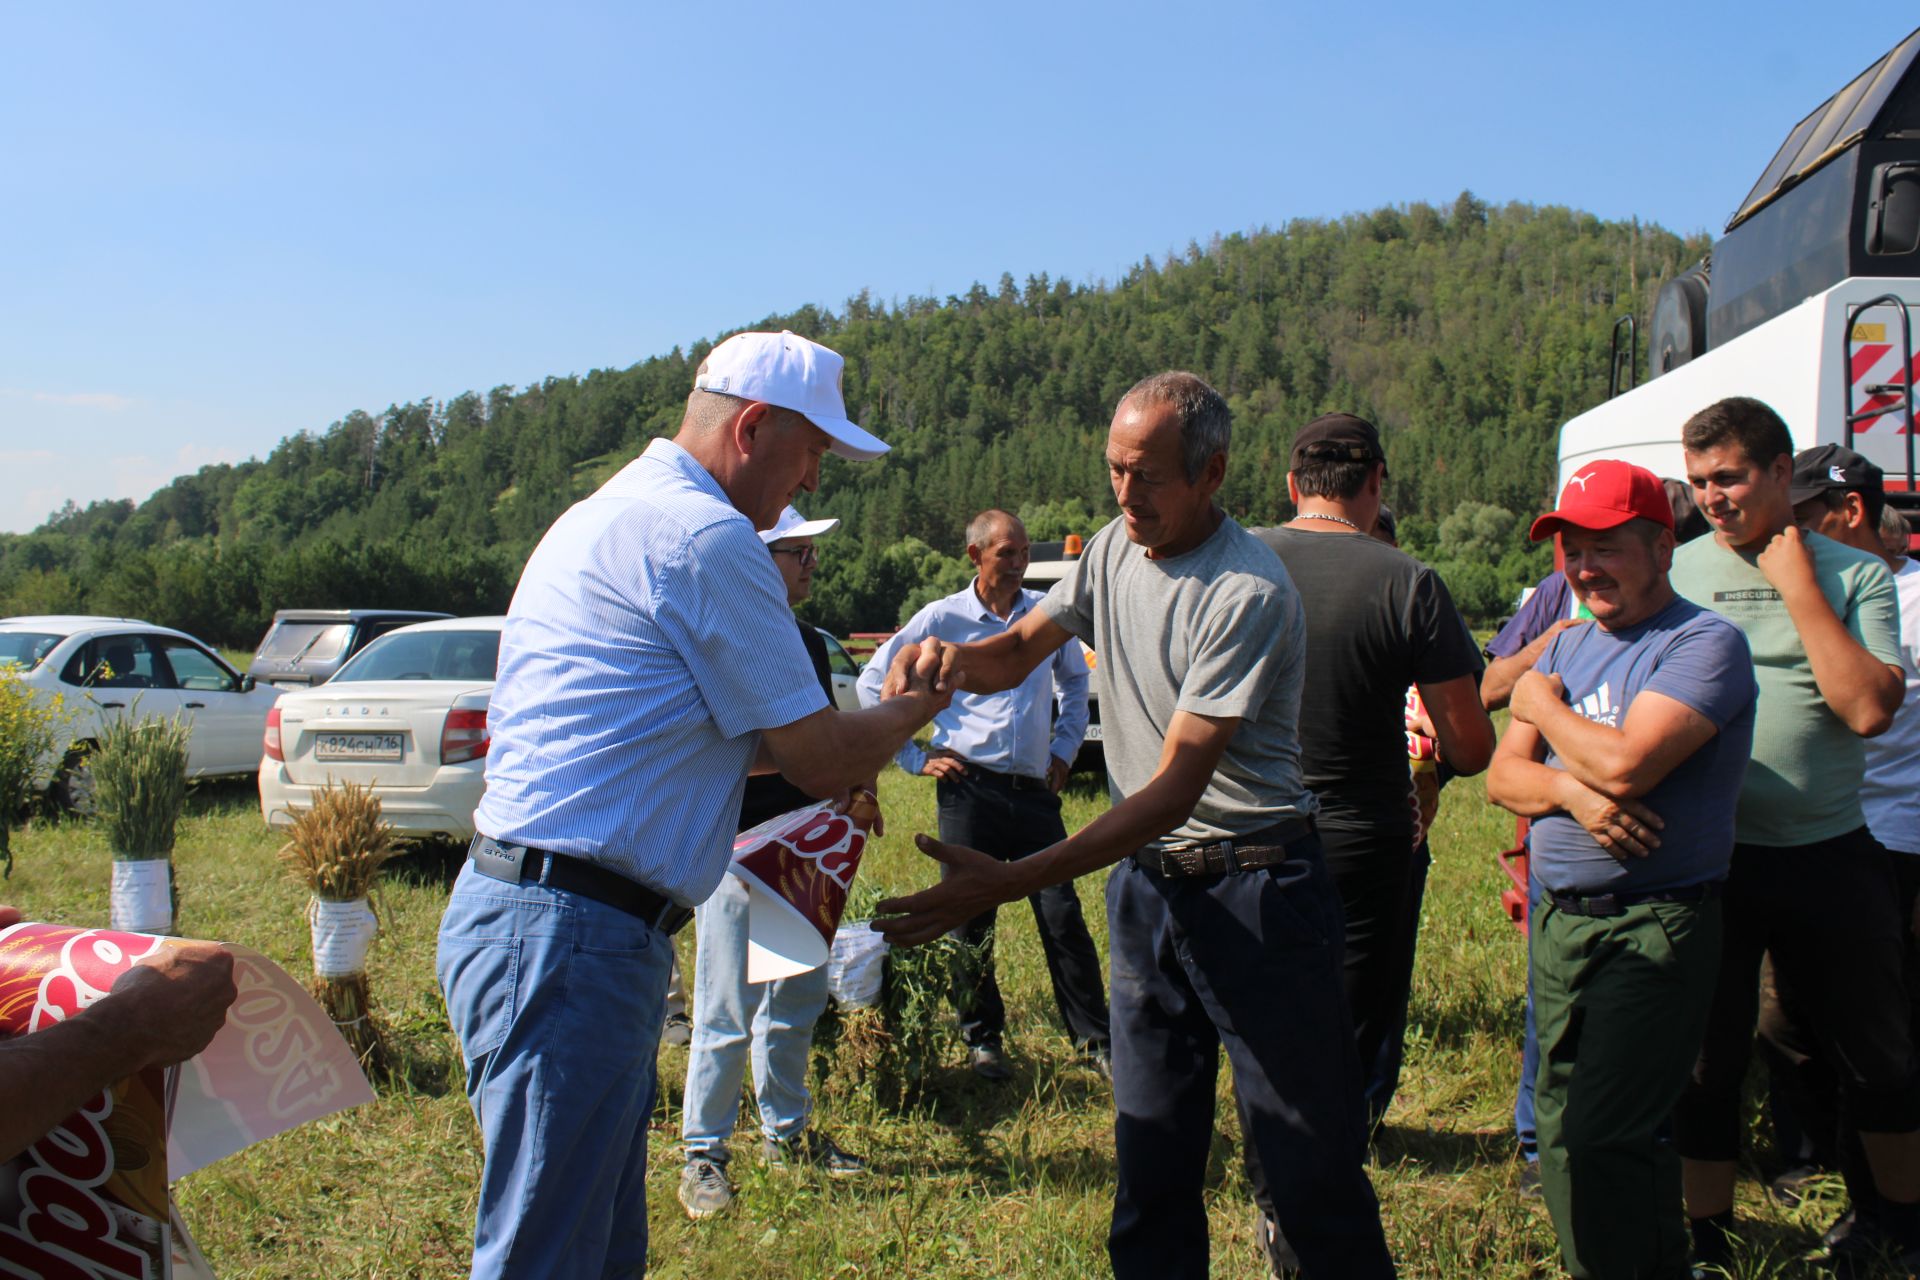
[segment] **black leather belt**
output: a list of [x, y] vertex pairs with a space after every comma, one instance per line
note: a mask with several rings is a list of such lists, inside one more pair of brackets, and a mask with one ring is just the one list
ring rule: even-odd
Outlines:
[[967, 776], [985, 784], [1016, 791], [1030, 790], [1051, 793], [1051, 788], [1047, 780], [1024, 775], [999, 772], [965, 761]]
[[1546, 890], [1544, 896], [1557, 910], [1567, 914], [1588, 917], [1612, 917], [1622, 915], [1630, 907], [1647, 903], [1702, 903], [1718, 898], [1724, 889], [1724, 881], [1714, 881], [1670, 890], [1639, 893], [1615, 893], [1592, 895]]
[[1142, 849], [1132, 855], [1136, 865], [1169, 877], [1227, 874], [1279, 865], [1288, 859], [1290, 847], [1317, 830], [1315, 822], [1311, 816], [1291, 819], [1253, 834], [1242, 841], [1225, 841], [1173, 849]]
[[509, 884], [532, 881], [580, 895], [628, 913], [669, 935], [676, 933], [694, 916], [691, 908], [681, 906], [657, 892], [595, 864], [560, 853], [498, 841], [483, 834], [476, 834], [470, 845], [469, 859], [478, 873]]

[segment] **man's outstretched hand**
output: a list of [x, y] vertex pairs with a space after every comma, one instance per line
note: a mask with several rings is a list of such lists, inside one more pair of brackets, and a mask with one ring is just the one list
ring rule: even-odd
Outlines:
[[873, 928], [895, 945], [912, 946], [926, 943], [954, 930], [985, 911], [1020, 896], [1013, 880], [1014, 868], [973, 849], [958, 845], [944, 844], [922, 833], [914, 838], [921, 851], [943, 865], [943, 878], [938, 884], [908, 896], [883, 900], [878, 904]]

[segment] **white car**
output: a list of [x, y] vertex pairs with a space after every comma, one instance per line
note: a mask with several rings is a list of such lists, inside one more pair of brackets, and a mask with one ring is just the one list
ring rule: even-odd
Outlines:
[[[12, 666], [30, 689], [59, 694], [75, 717], [71, 731], [82, 748], [92, 745], [108, 720], [131, 713], [169, 718], [179, 714], [191, 720], [187, 775], [194, 778], [251, 773], [257, 764], [259, 735], [280, 692], [239, 673], [203, 643], [185, 633], [129, 618], [61, 615], [0, 618], [0, 666]], [[66, 807], [85, 807], [89, 783], [81, 750], [62, 762], [50, 785], [55, 800]]]
[[856, 686], [861, 668], [832, 634], [822, 628], [814, 628], [826, 646], [834, 706], [841, 711], [852, 711], [861, 709]]
[[314, 792], [332, 782], [366, 784], [381, 801], [384, 817], [400, 834], [470, 838], [474, 831], [473, 814], [485, 791], [484, 766], [489, 743], [486, 718], [495, 677], [503, 617], [446, 619], [406, 626], [380, 637], [357, 654], [322, 686], [282, 694], [256, 744], [261, 814], [270, 827], [287, 826], [311, 804]]

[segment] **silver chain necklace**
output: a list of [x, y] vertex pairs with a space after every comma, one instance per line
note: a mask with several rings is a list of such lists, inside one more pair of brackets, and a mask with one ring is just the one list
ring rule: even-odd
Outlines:
[[1334, 515], [1318, 513], [1301, 513], [1297, 518], [1322, 520], [1343, 524], [1357, 532], [1364, 533], [1356, 523], [1345, 518]]

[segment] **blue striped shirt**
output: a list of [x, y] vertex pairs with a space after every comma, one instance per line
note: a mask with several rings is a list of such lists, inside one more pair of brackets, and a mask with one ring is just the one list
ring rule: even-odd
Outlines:
[[476, 826], [491, 837], [583, 857], [690, 906], [706, 900], [725, 873], [744, 786], [763, 729], [791, 723], [828, 705], [794, 625], [780, 574], [752, 525], [690, 454], [658, 438], [592, 496], [574, 505], [548, 530], [523, 571], [504, 625], [489, 721], [492, 739]]
[[[934, 722], [931, 744], [995, 772], [1045, 778], [1050, 755], [1071, 764], [1087, 731], [1089, 670], [1079, 644], [1070, 640], [1014, 689], [994, 694], [958, 693]], [[1002, 634], [1044, 598], [1041, 592], [1023, 588], [1006, 620], [995, 614], [977, 594], [977, 579], [965, 589], [927, 605], [877, 650], [857, 682], [862, 705], [876, 705], [892, 656], [901, 645], [933, 637], [957, 644]], [[911, 741], [896, 754], [896, 762], [909, 773], [920, 773], [927, 755]], [[1052, 717], [1053, 695], [1057, 692], [1060, 708], [1057, 720]]]

